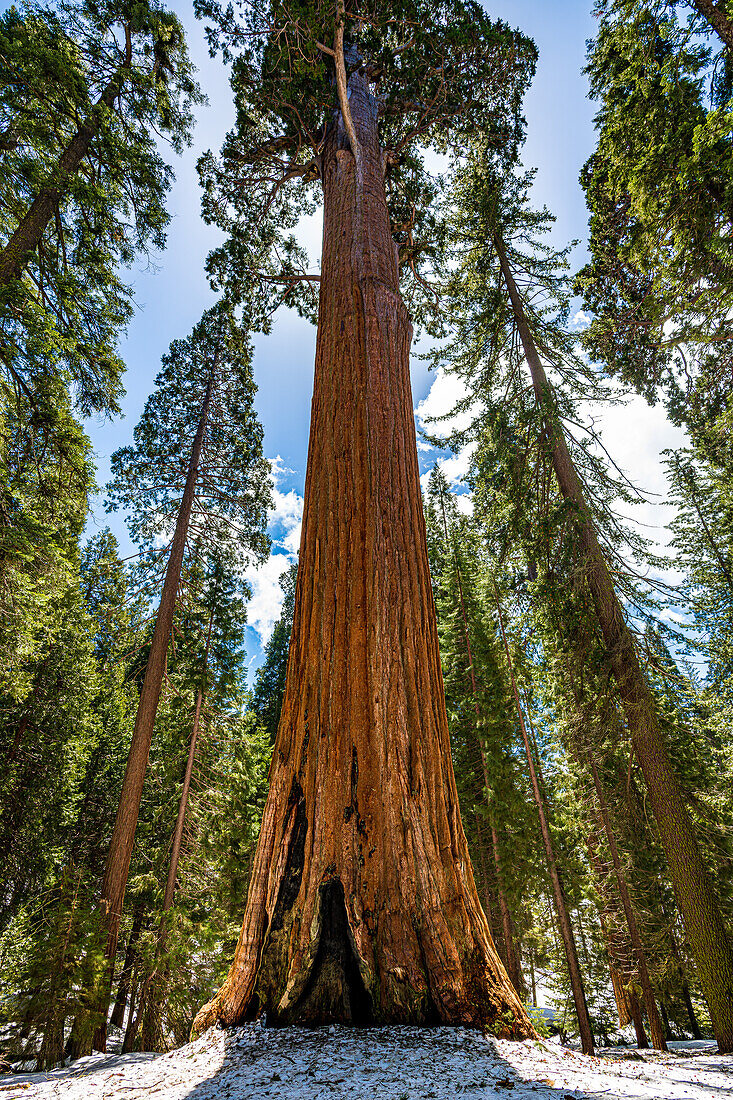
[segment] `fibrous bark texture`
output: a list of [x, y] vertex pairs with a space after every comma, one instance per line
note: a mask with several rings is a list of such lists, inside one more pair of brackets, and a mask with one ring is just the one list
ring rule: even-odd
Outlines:
[[506, 1036], [531, 1036], [533, 1030], [497, 956], [478, 898], [461, 821], [451, 758], [421, 500], [409, 372], [410, 320], [399, 293], [396, 251], [390, 233], [373, 97], [359, 73], [349, 79], [349, 109], [360, 147], [357, 166], [339, 113], [331, 124], [323, 154], [324, 226], [319, 323], [301, 549], [286, 689], [246, 912], [233, 966], [218, 996], [201, 1010], [193, 1027], [196, 1034], [217, 1019], [230, 1025], [264, 1010], [272, 1023], [452, 1023], [486, 1027]]

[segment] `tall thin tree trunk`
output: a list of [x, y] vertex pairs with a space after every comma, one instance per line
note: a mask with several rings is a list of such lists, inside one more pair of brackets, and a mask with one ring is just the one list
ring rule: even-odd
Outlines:
[[506, 959], [506, 970], [515, 989], [520, 989], [523, 983], [519, 966], [510, 908], [505, 887], [503, 869], [500, 852], [498, 832], [492, 816], [490, 827], [492, 853], [494, 862], [500, 913], [501, 917]]
[[114, 827], [107, 859], [100, 900], [101, 922], [105, 942], [106, 971], [101, 981], [95, 982], [92, 1009], [98, 1017], [93, 1039], [85, 1020], [77, 1030], [74, 1053], [77, 1057], [90, 1051], [92, 1045], [103, 1052], [106, 1048], [107, 1010], [120, 922], [156, 714], [163, 682], [168, 649], [197, 479], [202, 446], [207, 424], [217, 361], [216, 357], [206, 388], [190, 458], [184, 491], [180, 504], [140, 698]]
[[537, 1007], [537, 998], [535, 972], [534, 959], [534, 948], [530, 942], [529, 953], [529, 965], [530, 971], [531, 991], [532, 1003], [535, 1008]]
[[619, 1025], [623, 1027], [633, 1021], [638, 1047], [645, 1050], [649, 1046], [640, 1005], [631, 983], [633, 972], [626, 945], [619, 942], [617, 933], [609, 928], [606, 918], [607, 913], [614, 930], [619, 915], [616, 904], [612, 903], [608, 887], [608, 874], [606, 866], [601, 861], [597, 846], [598, 836], [595, 831], [589, 836], [587, 844], [590, 862], [595, 874], [598, 890], [603, 900], [603, 907], [599, 909], [599, 918], [609, 957], [609, 966], [613, 988], [618, 1010]]
[[125, 1054], [132, 1052], [136, 1037], [140, 1018], [139, 1011], [136, 1011], [140, 986], [139, 961], [136, 961], [132, 978], [128, 1016], [122, 1048], [122, 1053]]
[[670, 921], [669, 929], [671, 953], [677, 965], [680, 976], [682, 997], [688, 1017], [693, 1038], [698, 1039], [702, 1038], [702, 1035], [694, 1009], [691, 998], [690, 988], [686, 978], [684, 967], [679, 951], [673, 926]]
[[491, 822], [491, 840], [504, 938], [505, 956], [504, 962], [510, 979], [515, 989], [521, 994], [525, 985], [517, 952], [510, 909], [508, 904], [500, 861], [498, 835], [492, 811], [490, 777], [480, 730], [480, 719], [481, 715], [472, 649], [471, 645], [460, 564], [455, 547], [451, 542], [448, 529], [442, 490], [440, 498], [446, 545], [451, 544], [451, 548], [458, 589], [462, 626], [474, 712], [476, 717], [475, 730], [475, 740], [481, 763], [485, 790]]
[[653, 1046], [659, 1050], [667, 1050], [663, 1026], [659, 1014], [648, 970], [645, 953], [627, 883], [623, 871], [614, 833], [610, 819], [607, 802], [593, 751], [589, 747], [589, 761], [598, 803], [615, 873], [637, 965]]
[[142, 927], [144, 911], [140, 904], [134, 911], [133, 922], [125, 953], [115, 1004], [110, 1019], [110, 1024], [118, 1027], [122, 1027], [132, 973], [136, 957], [137, 944]]
[[38, 192], [31, 205], [0, 253], [0, 286], [5, 286], [21, 275], [31, 254], [37, 249], [46, 228], [63, 197], [70, 180], [77, 172], [99, 130], [101, 116], [104, 111], [112, 109], [128, 73], [132, 58], [132, 38], [130, 28], [126, 26], [126, 44], [125, 59], [100, 96], [92, 112], [81, 124], [58, 159], [51, 181]]
[[727, 14], [725, 2], [715, 2], [715, 0], [692, 0], [693, 7], [704, 17], [726, 46], [728, 50], [733, 50], [733, 22]]
[[409, 372], [410, 319], [399, 292], [397, 251], [391, 235], [377, 125], [378, 106], [361, 71], [350, 75], [348, 106], [358, 144], [352, 153], [340, 110], [329, 124], [320, 163], [324, 197], [324, 227], [316, 365], [300, 556], [286, 688], [246, 912], [233, 966], [219, 995], [198, 1013], [194, 1033], [220, 1019], [230, 1024], [264, 1009], [279, 1022], [447, 1022], [489, 1027], [514, 1036], [533, 1034], [532, 1026], [496, 954], [476, 890], [460, 814], [452, 766], [420, 488]]
[[[162, 1049], [162, 1011], [168, 979], [168, 967], [163, 961], [168, 935], [166, 920], [173, 903], [186, 814], [196, 752], [205, 689], [201, 685], [197, 693], [186, 767], [174, 831], [168, 872], [156, 947], [154, 967], [143, 996], [144, 1006], [142, 1017], [141, 1044], [142, 1051]], [[212, 609], [209, 619], [204, 659], [204, 678], [207, 670], [214, 614]]]
[[483, 838], [483, 832], [478, 811], [475, 811], [475, 820], [477, 836], [477, 843], [479, 854], [484, 890], [484, 909], [492, 938], [495, 939], [494, 916], [494, 906], [491, 895], [490, 878], [486, 855], [486, 850]]
[[568, 969], [579, 1028], [582, 1052], [589, 1055], [594, 1054], [594, 1040], [574, 934], [548, 820], [545, 802], [538, 778], [515, 677], [512, 659], [505, 632], [503, 618], [498, 593], [495, 589], [499, 625], [506, 658], [518, 721], [524, 744], [533, 796], [537, 810], [541, 832]]
[[547, 379], [501, 239], [497, 236], [494, 241], [513, 309], [516, 325], [532, 378], [536, 399], [543, 413], [557, 483], [563, 497], [577, 507], [580, 548], [585, 562], [586, 578], [637, 755], [648, 790], [677, 899], [709, 1009], [720, 1052], [733, 1052], [733, 948], [678, 780], [671, 763], [664, 735], [659, 725], [654, 697], [643, 671], [598, 538], [581, 483], [570, 454], [558, 416], [551, 385]]

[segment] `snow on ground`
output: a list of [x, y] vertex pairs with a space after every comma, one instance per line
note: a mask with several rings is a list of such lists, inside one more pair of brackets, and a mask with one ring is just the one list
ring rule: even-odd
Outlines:
[[616, 1049], [594, 1059], [545, 1041], [508, 1042], [494, 1040], [460, 1028], [421, 1029], [408, 1027], [355, 1030], [340, 1027], [309, 1030], [300, 1028], [268, 1029], [257, 1022], [230, 1032], [212, 1028], [195, 1042], [164, 1055], [95, 1055], [49, 1073], [0, 1077], [0, 1100], [23, 1097], [29, 1100], [132, 1100], [141, 1096], [159, 1100], [325, 1100], [497, 1100], [651, 1100], [722, 1100], [733, 1095], [733, 1056], [719, 1056], [711, 1043], [677, 1044], [681, 1048], [668, 1055]]

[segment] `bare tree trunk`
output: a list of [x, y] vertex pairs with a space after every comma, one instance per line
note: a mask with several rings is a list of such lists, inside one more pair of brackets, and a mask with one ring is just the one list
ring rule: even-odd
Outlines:
[[505, 652], [518, 721], [523, 740], [534, 800], [537, 809], [540, 827], [567, 964], [579, 1027], [582, 1052], [589, 1055], [594, 1054], [594, 1040], [574, 934], [547, 816], [545, 801], [539, 783], [515, 678], [512, 659], [505, 632], [503, 618], [498, 593], [495, 588], [496, 602], [500, 631]]
[[232, 969], [219, 994], [197, 1015], [194, 1034], [218, 1020], [231, 1024], [264, 1009], [277, 1022], [442, 1022], [487, 1027], [516, 1037], [534, 1032], [497, 956], [477, 894], [460, 816], [451, 758], [421, 497], [409, 372], [410, 321], [399, 291], [396, 249], [391, 235], [377, 128], [377, 104], [358, 71], [349, 78], [349, 109], [358, 142], [358, 161], [349, 147], [344, 120], [338, 111], [327, 131], [321, 165], [324, 199], [324, 231], [315, 378], [300, 557], [286, 689], [244, 922]]
[[136, 957], [137, 944], [142, 927], [144, 910], [142, 906], [138, 906], [135, 910], [129, 939], [127, 945], [115, 1003], [110, 1019], [110, 1024], [119, 1027], [123, 1024], [131, 977]]
[[[196, 751], [204, 694], [204, 689], [200, 687], [197, 694], [186, 768], [179, 803], [177, 818], [172, 841], [171, 854], [159, 928], [154, 969], [147, 983], [143, 996], [144, 1007], [142, 1014], [141, 1049], [145, 1051], [160, 1050], [163, 1045], [162, 1011], [168, 979], [168, 965], [161, 961], [165, 952], [167, 937], [166, 917], [173, 904], [186, 813]], [[214, 615], [213, 609], [209, 617], [204, 660], [204, 677], [207, 669]]]
[[659, 1015], [646, 961], [646, 957], [640, 935], [627, 883], [624, 875], [612, 826], [610, 820], [607, 803], [592, 749], [589, 749], [589, 761], [603, 823], [625, 915], [637, 964], [652, 1041], [654, 1048], [660, 1050], [667, 1050], [662, 1023]]
[[523, 981], [519, 966], [510, 908], [508, 903], [499, 846], [499, 837], [493, 817], [490, 826], [492, 853], [494, 862], [500, 913], [502, 920], [502, 925], [506, 959], [506, 970], [515, 989], [521, 989]]
[[[603, 900], [603, 907], [599, 909], [599, 918], [609, 957], [609, 968], [618, 1011], [619, 1026], [623, 1027], [633, 1021], [638, 1047], [646, 1050], [649, 1045], [644, 1026], [641, 1008], [631, 983], [633, 972], [626, 945], [620, 943], [616, 932], [611, 930], [616, 928], [617, 909], [614, 898], [612, 902], [608, 887], [608, 874], [597, 850], [597, 833], [593, 832], [588, 838], [587, 844], [590, 862], [595, 874], [598, 890]], [[612, 923], [609, 929], [606, 914]]]
[[688, 810], [668, 753], [666, 742], [658, 721], [653, 693], [641, 668], [632, 634], [628, 627], [585, 498], [583, 488], [568, 449], [556, 409], [554, 397], [531, 332], [521, 298], [500, 239], [496, 236], [494, 241], [538, 403], [543, 412], [557, 483], [563, 497], [577, 507], [579, 543], [585, 562], [586, 577], [599, 626], [605, 642], [637, 756], [647, 786], [678, 903], [707, 1001], [720, 1053], [733, 1051], [733, 949], [709, 874], [702, 856]]
[[484, 903], [483, 907], [486, 915], [492, 940], [495, 941], [495, 932], [493, 915], [494, 913], [494, 906], [491, 895], [490, 879], [486, 856], [486, 852], [480, 820], [480, 815], [476, 811], [475, 818], [477, 837], [477, 843], [479, 854], [484, 890]]
[[132, 1052], [136, 1036], [140, 1018], [139, 1011], [136, 1012], [137, 1007], [138, 995], [140, 987], [139, 968], [137, 962], [133, 974], [127, 1023], [122, 1048], [122, 1053], [125, 1054]]
[[107, 1012], [119, 927], [153, 731], [165, 670], [169, 642], [195, 491], [202, 446], [208, 418], [216, 359], [207, 385], [191, 453], [185, 486], [178, 514], [144, 679], [102, 886], [100, 904], [102, 932], [106, 936], [105, 955], [107, 962], [106, 972], [93, 991], [92, 1012], [97, 1018], [93, 1037], [85, 1021], [78, 1027], [74, 1053], [77, 1057], [94, 1049], [106, 1050]]
[[679, 951], [674, 930], [670, 921], [669, 927], [671, 952], [679, 971], [682, 997], [688, 1017], [693, 1038], [698, 1039], [702, 1038], [702, 1034], [698, 1022], [691, 999], [690, 988], [685, 975], [684, 966]]
[[98, 131], [102, 112], [111, 109], [119, 94], [130, 67], [132, 56], [132, 45], [131, 34], [129, 26], [126, 30], [126, 52], [124, 61], [102, 93], [93, 111], [81, 124], [59, 158], [51, 182], [39, 191], [23, 218], [0, 253], [0, 286], [6, 285], [21, 275], [31, 254], [37, 249], [46, 228], [63, 197], [70, 179], [76, 174]]
[[530, 942], [529, 953], [529, 965], [530, 971], [531, 991], [532, 1003], [535, 1008], [537, 1007], [537, 998], [535, 972], [534, 961], [534, 949]]

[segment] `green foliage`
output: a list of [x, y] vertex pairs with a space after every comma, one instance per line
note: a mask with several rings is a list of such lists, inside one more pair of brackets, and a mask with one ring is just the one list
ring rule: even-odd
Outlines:
[[[337, 101], [333, 55], [339, 8], [332, 0], [306, 5], [295, 0], [247, 0], [237, 11], [214, 0], [197, 0], [196, 13], [206, 20], [211, 49], [230, 63], [237, 118], [218, 158], [209, 151], [198, 166], [204, 191], [203, 217], [228, 233], [227, 242], [209, 256], [208, 267], [215, 287], [258, 300], [258, 323], [267, 327], [272, 313], [283, 300], [313, 319], [318, 299], [311, 283], [297, 281], [308, 268], [308, 258], [290, 233], [300, 216], [319, 202], [320, 156]], [[536, 54], [532, 41], [498, 21], [493, 23], [475, 0], [412, 1], [398, 4], [344, 4], [345, 63], [349, 71], [361, 68], [372, 81], [379, 112], [379, 136], [387, 168], [385, 180], [395, 242], [399, 249], [403, 288], [414, 316], [427, 322], [434, 313], [434, 295], [425, 283], [440, 260], [442, 234], [437, 204], [443, 180], [425, 168], [427, 150], [460, 157], [473, 130], [478, 126], [496, 147], [514, 148], [522, 129], [521, 96], [533, 70]]]
[[277, 731], [285, 688], [287, 665], [293, 622], [297, 573], [297, 564], [293, 564], [287, 572], [283, 573], [280, 582], [285, 596], [280, 616], [266, 645], [263, 662], [257, 672], [253, 692], [253, 708], [259, 723], [273, 744]]
[[580, 272], [575, 285], [594, 317], [584, 340], [592, 356], [653, 401], [664, 392], [671, 415], [703, 441], [727, 408], [729, 394], [733, 257], [730, 238], [733, 153], [728, 55], [721, 56], [720, 42], [704, 19], [669, 2], [650, 5], [639, 0], [604, 0], [596, 6], [600, 25], [587, 57], [591, 94], [601, 105], [596, 120], [598, 144], [581, 176], [591, 214], [590, 233], [591, 262]]
[[150, 591], [158, 590], [186, 481], [193, 440], [208, 391], [210, 402], [196, 482], [194, 507], [188, 537], [188, 563], [216, 559], [230, 574], [240, 576], [248, 561], [264, 559], [270, 546], [264, 531], [270, 496], [269, 465], [262, 456], [262, 430], [254, 410], [255, 385], [251, 367], [252, 349], [247, 329], [238, 323], [225, 302], [206, 312], [187, 339], [173, 341], [134, 433], [134, 445], [120, 449], [111, 457], [112, 479], [108, 487], [108, 510], [124, 508], [131, 535], [141, 552], [141, 576]]
[[[119, 276], [119, 268], [130, 266], [136, 257], [163, 246], [168, 218], [165, 202], [173, 174], [157, 149], [160, 136], [178, 151], [190, 140], [193, 104], [201, 101], [179, 21], [154, 1], [132, 5], [71, 0], [51, 10], [33, 2], [9, 8], [0, 19], [0, 239], [8, 240], [42, 189], [56, 188], [55, 212], [36, 250], [24, 260], [24, 274], [0, 290], [0, 358], [10, 383], [38, 406], [52, 378], [72, 387], [82, 412], [117, 411], [123, 366], [116, 352], [117, 336], [131, 315], [130, 289]], [[94, 135], [79, 170], [63, 179], [58, 160], [77, 132], [82, 120], [91, 120]], [[115, 82], [114, 108], [102, 103], [101, 95], [111, 82]]]
[[4, 656], [0, 678], [0, 691], [19, 702], [28, 695], [39, 648], [53, 633], [59, 600], [72, 584], [78, 567], [77, 543], [86, 519], [88, 494], [93, 487], [88, 441], [71, 414], [65, 390], [49, 381], [42, 411], [36, 410], [26, 399], [4, 386], [0, 392], [0, 568], [0, 644]]

